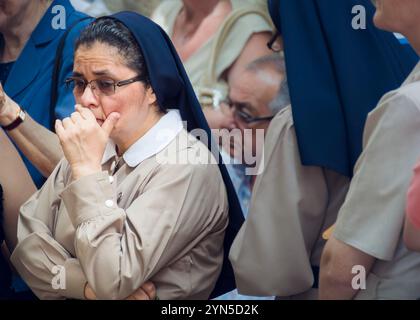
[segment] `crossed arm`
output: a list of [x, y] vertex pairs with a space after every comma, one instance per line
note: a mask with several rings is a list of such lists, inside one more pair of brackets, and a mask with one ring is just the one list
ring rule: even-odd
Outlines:
[[321, 260], [320, 277], [320, 282], [319, 299], [332, 299], [343, 300], [352, 299], [360, 289], [353, 289], [352, 283], [356, 274], [352, 272], [355, 266], [360, 266], [364, 267], [366, 278], [369, 273], [375, 261], [375, 258], [339, 240], [333, 237], [328, 240], [328, 241], [324, 249]]

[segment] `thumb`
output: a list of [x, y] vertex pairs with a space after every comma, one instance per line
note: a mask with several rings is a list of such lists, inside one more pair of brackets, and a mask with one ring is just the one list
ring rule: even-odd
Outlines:
[[116, 112], [111, 112], [113, 113], [109, 114], [107, 118], [102, 125], [102, 128], [106, 133], [109, 136], [114, 128], [120, 117], [120, 114]]

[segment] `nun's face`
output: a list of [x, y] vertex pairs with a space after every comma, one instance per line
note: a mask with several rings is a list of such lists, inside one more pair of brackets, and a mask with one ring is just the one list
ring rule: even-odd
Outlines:
[[418, 19], [420, 15], [420, 0], [376, 0], [376, 12], [374, 18], [374, 22], [377, 27], [384, 30], [401, 33], [406, 35], [416, 29], [419, 24]]
[[[127, 67], [124, 62], [124, 58], [119, 54], [117, 48], [98, 42], [89, 47], [81, 46], [77, 49], [75, 55], [73, 77], [76, 85], [73, 92], [77, 103], [91, 110], [101, 126], [110, 113], [115, 112], [119, 113], [120, 117], [111, 134], [111, 137], [117, 145], [121, 144], [125, 144], [129, 141], [138, 139], [139, 131], [150, 118], [151, 113], [156, 113], [156, 107], [153, 105], [156, 101], [156, 97], [151, 88], [146, 88], [143, 82], [138, 81], [122, 86], [115, 86], [115, 92], [112, 84], [121, 81], [135, 78], [140, 75], [133, 70]], [[86, 87], [84, 91], [77, 89], [77, 83], [90, 82], [96, 80]], [[109, 93], [108, 85], [112, 88]]]

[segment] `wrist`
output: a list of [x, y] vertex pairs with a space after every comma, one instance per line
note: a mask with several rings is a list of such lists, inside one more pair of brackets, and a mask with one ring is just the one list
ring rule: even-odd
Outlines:
[[90, 166], [81, 165], [83, 166], [75, 165], [73, 165], [72, 168], [72, 175], [73, 181], [75, 181], [83, 177], [101, 172], [102, 170], [101, 166], [96, 167]]
[[0, 113], [0, 124], [1, 126], [5, 126], [9, 125], [14, 122], [17, 118], [21, 109], [16, 103], [7, 103], [6, 101], [6, 104], [3, 109]]

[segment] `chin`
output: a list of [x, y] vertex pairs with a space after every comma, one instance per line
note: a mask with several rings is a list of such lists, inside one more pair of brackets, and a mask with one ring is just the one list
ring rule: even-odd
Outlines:
[[394, 32], [387, 24], [387, 22], [384, 18], [382, 14], [382, 13], [377, 11], [374, 16], [373, 19], [374, 24], [377, 28], [382, 30]]

